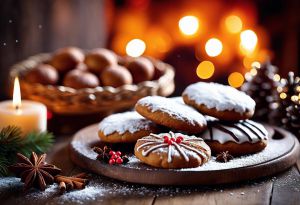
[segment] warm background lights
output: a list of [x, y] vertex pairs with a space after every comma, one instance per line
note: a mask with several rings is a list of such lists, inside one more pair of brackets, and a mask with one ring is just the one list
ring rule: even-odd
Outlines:
[[141, 56], [145, 51], [146, 49], [146, 45], [143, 40], [138, 39], [134, 39], [130, 41], [129, 41], [126, 46], [126, 54], [132, 57], [137, 57]]
[[222, 51], [223, 47], [222, 42], [216, 38], [212, 38], [208, 40], [205, 45], [205, 50], [208, 56], [209, 55], [210, 57], [214, 57], [219, 56]]
[[179, 28], [182, 33], [189, 36], [191, 35], [195, 35], [197, 32], [199, 28], [199, 21], [197, 17], [193, 16], [184, 16], [186, 17], [182, 17], [179, 21]]
[[211, 77], [214, 73], [215, 67], [214, 69], [214, 64], [212, 62], [208, 61], [205, 61], [201, 62], [198, 66], [196, 70], [197, 76], [201, 79], [207, 79]]
[[233, 15], [229, 16], [225, 19], [225, 25], [227, 29], [230, 33], [237, 33], [241, 31], [243, 26], [242, 20], [237, 16]]
[[242, 74], [238, 72], [234, 72], [230, 74], [228, 78], [228, 82], [230, 86], [237, 88], [241, 86], [242, 86], [242, 85], [244, 82], [244, 78]]

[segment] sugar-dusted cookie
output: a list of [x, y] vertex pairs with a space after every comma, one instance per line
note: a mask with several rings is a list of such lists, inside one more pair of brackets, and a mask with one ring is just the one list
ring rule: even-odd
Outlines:
[[196, 110], [189, 106], [172, 99], [158, 96], [150, 96], [142, 98], [138, 101], [135, 107], [136, 111], [143, 116], [148, 119], [158, 124], [177, 130], [183, 131], [189, 133], [198, 133], [202, 131], [206, 128], [206, 121], [203, 115], [196, 111]]
[[209, 160], [211, 156], [211, 150], [203, 140], [203, 139], [178, 133], [168, 132], [170, 133], [151, 134], [138, 140], [135, 146], [134, 150], [135, 156], [143, 162], [147, 164], [155, 167], [164, 168], [189, 168], [201, 166]]
[[223, 122], [216, 120], [208, 121], [208, 130], [201, 135], [200, 135], [210, 147], [213, 153], [217, 154], [221, 152], [228, 151], [232, 155], [239, 156], [258, 152], [262, 150], [267, 146], [268, 138], [268, 131], [260, 124], [250, 120], [242, 120], [238, 122]]
[[187, 87], [184, 91], [182, 95], [185, 103], [192, 106], [204, 114], [215, 117], [222, 120], [227, 120], [231, 121], [248, 119], [252, 117], [254, 113], [255, 107], [255, 101], [250, 97], [243, 92], [239, 91], [232, 87], [219, 84], [215, 83], [210, 83], [200, 82], [191, 85]]
[[132, 143], [136, 142], [140, 138], [149, 135], [150, 133], [154, 133], [158, 132], [158, 128], [154, 123], [146, 119], [140, 115], [136, 112], [132, 111], [133, 112], [127, 112], [110, 115], [102, 120], [99, 125], [99, 129], [98, 134], [101, 140], [105, 142], [112, 143]]

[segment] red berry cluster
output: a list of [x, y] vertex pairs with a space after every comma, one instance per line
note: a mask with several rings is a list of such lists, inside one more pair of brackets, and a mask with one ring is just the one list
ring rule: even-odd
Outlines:
[[104, 146], [104, 148], [96, 147], [92, 148], [94, 149], [92, 150], [98, 154], [97, 159], [97, 160], [102, 161], [106, 163], [113, 164], [124, 164], [128, 163], [129, 160], [127, 156], [123, 154], [119, 151], [114, 151], [110, 148], [108, 146]]
[[123, 162], [122, 156], [121, 158], [122, 153], [119, 151], [116, 152], [111, 150], [109, 153], [110, 157], [109, 162], [110, 165], [117, 164], [122, 164]]
[[183, 141], [183, 137], [182, 136], [178, 136], [177, 138], [168, 137], [166, 134], [164, 137], [164, 143], [167, 143], [168, 145], [172, 145], [174, 141], [175, 142], [178, 144], [179, 144]]

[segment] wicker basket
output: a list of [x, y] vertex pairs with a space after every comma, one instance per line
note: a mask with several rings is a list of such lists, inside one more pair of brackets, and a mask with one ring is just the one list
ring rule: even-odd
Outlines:
[[19, 76], [21, 85], [22, 97], [44, 103], [52, 112], [65, 115], [94, 113], [106, 111], [112, 111], [112, 112], [131, 108], [140, 98], [151, 95], [155, 95], [168, 96], [173, 92], [175, 87], [174, 82], [174, 69], [169, 65], [158, 60], [153, 60], [154, 65], [162, 71], [162, 75], [156, 80], [143, 82], [136, 85], [125, 85], [121, 87], [115, 88], [109, 86], [107, 87], [100, 87], [75, 90], [75, 89], [63, 86], [57, 86], [37, 84], [32, 84], [25, 81], [24, 76], [28, 70], [32, 69], [38, 64], [42, 62], [47, 62], [50, 58], [52, 54], [43, 53], [31, 57], [21, 62], [14, 65], [11, 70], [10, 76], [13, 78]]

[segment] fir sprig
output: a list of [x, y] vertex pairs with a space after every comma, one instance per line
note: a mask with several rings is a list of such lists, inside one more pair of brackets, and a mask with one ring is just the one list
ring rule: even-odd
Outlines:
[[28, 157], [30, 156], [31, 152], [35, 152], [39, 154], [46, 152], [53, 144], [54, 140], [52, 133], [44, 132], [32, 132], [25, 136], [23, 136], [20, 128], [15, 126], [9, 126], [4, 128], [0, 132], [0, 176], [6, 176], [8, 173], [7, 167], [12, 164], [16, 161], [16, 153], [18, 152]]

